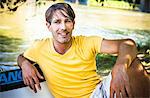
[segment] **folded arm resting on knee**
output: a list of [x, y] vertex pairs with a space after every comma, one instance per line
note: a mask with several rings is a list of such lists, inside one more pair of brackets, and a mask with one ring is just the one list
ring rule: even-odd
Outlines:
[[123, 98], [126, 97], [131, 97], [135, 95], [132, 95], [129, 82], [129, 78], [127, 72], [127, 71], [130, 66], [132, 62], [136, 57], [137, 53], [137, 49], [134, 41], [130, 39], [116, 40], [108, 40], [104, 39], [102, 43], [101, 50], [102, 53], [115, 54], [119, 55], [118, 56], [118, 57], [115, 64], [113, 69], [112, 70], [112, 78], [110, 86], [110, 97], [113, 98], [115, 93], [116, 95], [116, 97], [119, 98], [122, 96]]

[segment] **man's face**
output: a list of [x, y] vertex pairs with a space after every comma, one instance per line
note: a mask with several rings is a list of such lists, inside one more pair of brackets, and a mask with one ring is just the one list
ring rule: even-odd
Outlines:
[[72, 31], [74, 28], [74, 21], [72, 21], [69, 17], [64, 11], [60, 10], [56, 10], [52, 18], [51, 23], [52, 24], [47, 25], [48, 28], [52, 33], [54, 41], [56, 41], [62, 44], [69, 43], [71, 41]]

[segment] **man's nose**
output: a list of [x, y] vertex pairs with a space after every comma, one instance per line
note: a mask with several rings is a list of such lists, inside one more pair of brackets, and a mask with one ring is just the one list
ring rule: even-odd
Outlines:
[[63, 30], [67, 29], [66, 28], [66, 24], [65, 23], [61, 23], [60, 28]]

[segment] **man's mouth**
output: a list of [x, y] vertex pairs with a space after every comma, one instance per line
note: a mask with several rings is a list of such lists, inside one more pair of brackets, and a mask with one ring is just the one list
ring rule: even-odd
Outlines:
[[60, 36], [65, 38], [65, 36], [66, 38], [69, 33], [70, 32], [62, 32], [57, 34], [61, 35]]

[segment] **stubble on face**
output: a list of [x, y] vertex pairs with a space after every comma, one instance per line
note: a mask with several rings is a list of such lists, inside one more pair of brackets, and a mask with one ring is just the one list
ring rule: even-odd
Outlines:
[[50, 29], [52, 33], [54, 41], [57, 41], [58, 43], [65, 44], [70, 43], [72, 36], [72, 31], [74, 28], [74, 22], [72, 22], [72, 21], [69, 17], [64, 11], [60, 10], [56, 10], [52, 18], [51, 28]]

